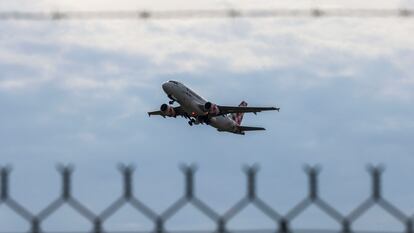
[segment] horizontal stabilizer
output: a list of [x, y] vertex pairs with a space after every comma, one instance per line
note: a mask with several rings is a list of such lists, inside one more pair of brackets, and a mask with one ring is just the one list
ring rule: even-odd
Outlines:
[[253, 131], [264, 130], [266, 129], [262, 127], [258, 127], [242, 126], [238, 126], [238, 129], [243, 132], [244, 131]]

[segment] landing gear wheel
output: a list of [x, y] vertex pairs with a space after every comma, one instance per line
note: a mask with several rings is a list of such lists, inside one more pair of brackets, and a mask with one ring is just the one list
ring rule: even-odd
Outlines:
[[191, 127], [193, 125], [193, 121], [189, 120], [191, 121], [188, 121], [188, 123]]

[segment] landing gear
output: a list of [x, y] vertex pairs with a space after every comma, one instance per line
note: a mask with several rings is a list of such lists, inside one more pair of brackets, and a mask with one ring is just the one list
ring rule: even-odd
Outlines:
[[206, 124], [207, 125], [211, 124], [210, 123], [210, 120], [208, 116], [199, 116], [198, 120], [201, 122]]
[[196, 124], [196, 120], [192, 118], [191, 118], [189, 122], [188, 120], [188, 124], [191, 126], [193, 126], [193, 124]]
[[170, 95], [168, 95], [169, 100], [170, 99], [169, 103], [170, 105], [174, 104], [176, 100]]

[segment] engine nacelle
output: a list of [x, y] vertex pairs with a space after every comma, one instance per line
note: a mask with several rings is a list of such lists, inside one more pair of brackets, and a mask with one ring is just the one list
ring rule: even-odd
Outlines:
[[204, 106], [205, 111], [206, 111], [210, 114], [214, 115], [218, 115], [220, 112], [220, 111], [217, 105], [210, 102], [206, 102]]
[[176, 117], [176, 113], [173, 107], [166, 104], [162, 104], [160, 108], [160, 110], [165, 116], [172, 117]]

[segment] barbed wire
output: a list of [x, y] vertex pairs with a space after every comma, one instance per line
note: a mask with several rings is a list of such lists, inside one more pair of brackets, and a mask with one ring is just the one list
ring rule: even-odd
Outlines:
[[[195, 192], [195, 178], [196, 166], [180, 166], [185, 178], [185, 188], [182, 196], [165, 210], [158, 213], [137, 198], [133, 191], [133, 179], [134, 165], [120, 165], [119, 169], [123, 178], [123, 191], [121, 196], [100, 213], [94, 213], [73, 196], [71, 188], [71, 176], [74, 170], [72, 166], [57, 166], [62, 179], [61, 195], [37, 213], [33, 213], [16, 201], [9, 193], [9, 176], [11, 171], [10, 167], [0, 167], [0, 208], [3, 204], [29, 223], [30, 227], [29, 233], [43, 233], [42, 223], [61, 208], [64, 203], [68, 205], [80, 215], [91, 223], [91, 229], [89, 233], [173, 233], [230, 233], [234, 232], [247, 233], [326, 233], [334, 232], [339, 233], [358, 233], [382, 232], [377, 230], [367, 231], [357, 231], [352, 228], [353, 224], [376, 204], [392, 217], [400, 222], [405, 228], [404, 233], [414, 233], [413, 222], [413, 217], [401, 211], [382, 196], [381, 175], [385, 169], [381, 166], [369, 166], [368, 171], [372, 178], [371, 195], [348, 214], [341, 213], [321, 198], [319, 194], [318, 183], [318, 176], [321, 170], [319, 166], [305, 166], [304, 170], [308, 177], [308, 195], [285, 214], [278, 212], [258, 196], [256, 190], [256, 177], [259, 170], [257, 165], [247, 166], [243, 169], [247, 179], [245, 195], [229, 209], [223, 213], [218, 213], [203, 201], [198, 198]], [[147, 231], [106, 231], [103, 227], [103, 223], [113, 216], [121, 207], [128, 204], [141, 213], [153, 223], [153, 230]], [[182, 209], [187, 205], [191, 205], [205, 216], [215, 223], [217, 228], [209, 231], [203, 230], [196, 230], [172, 231], [165, 228], [166, 223]], [[249, 205], [253, 206], [275, 223], [275, 229], [256, 229], [232, 230], [228, 228], [228, 222], [233, 219]], [[312, 204], [340, 225], [340, 229], [304, 229], [296, 230], [291, 227], [291, 222], [308, 209]], [[2, 225], [0, 220], [0, 232], [4, 232]], [[389, 233], [393, 231], [382, 231]], [[69, 233], [73, 232], [61, 231]]]
[[327, 17], [350, 18], [390, 18], [395, 17], [406, 18], [410, 18], [414, 16], [414, 9], [405, 8], [397, 9], [332, 9], [314, 8], [312, 9], [260, 9], [240, 10], [236, 9], [212, 10], [172, 10], [158, 11], [136, 10], [114, 11], [54, 11], [46, 12], [24, 11], [0, 11], [0, 20], [21, 20], [44, 21], [52, 20], [56, 21], [63, 20], [146, 20], [150, 19], [159, 20], [188, 19], [208, 19], [231, 18], [318, 18]]

